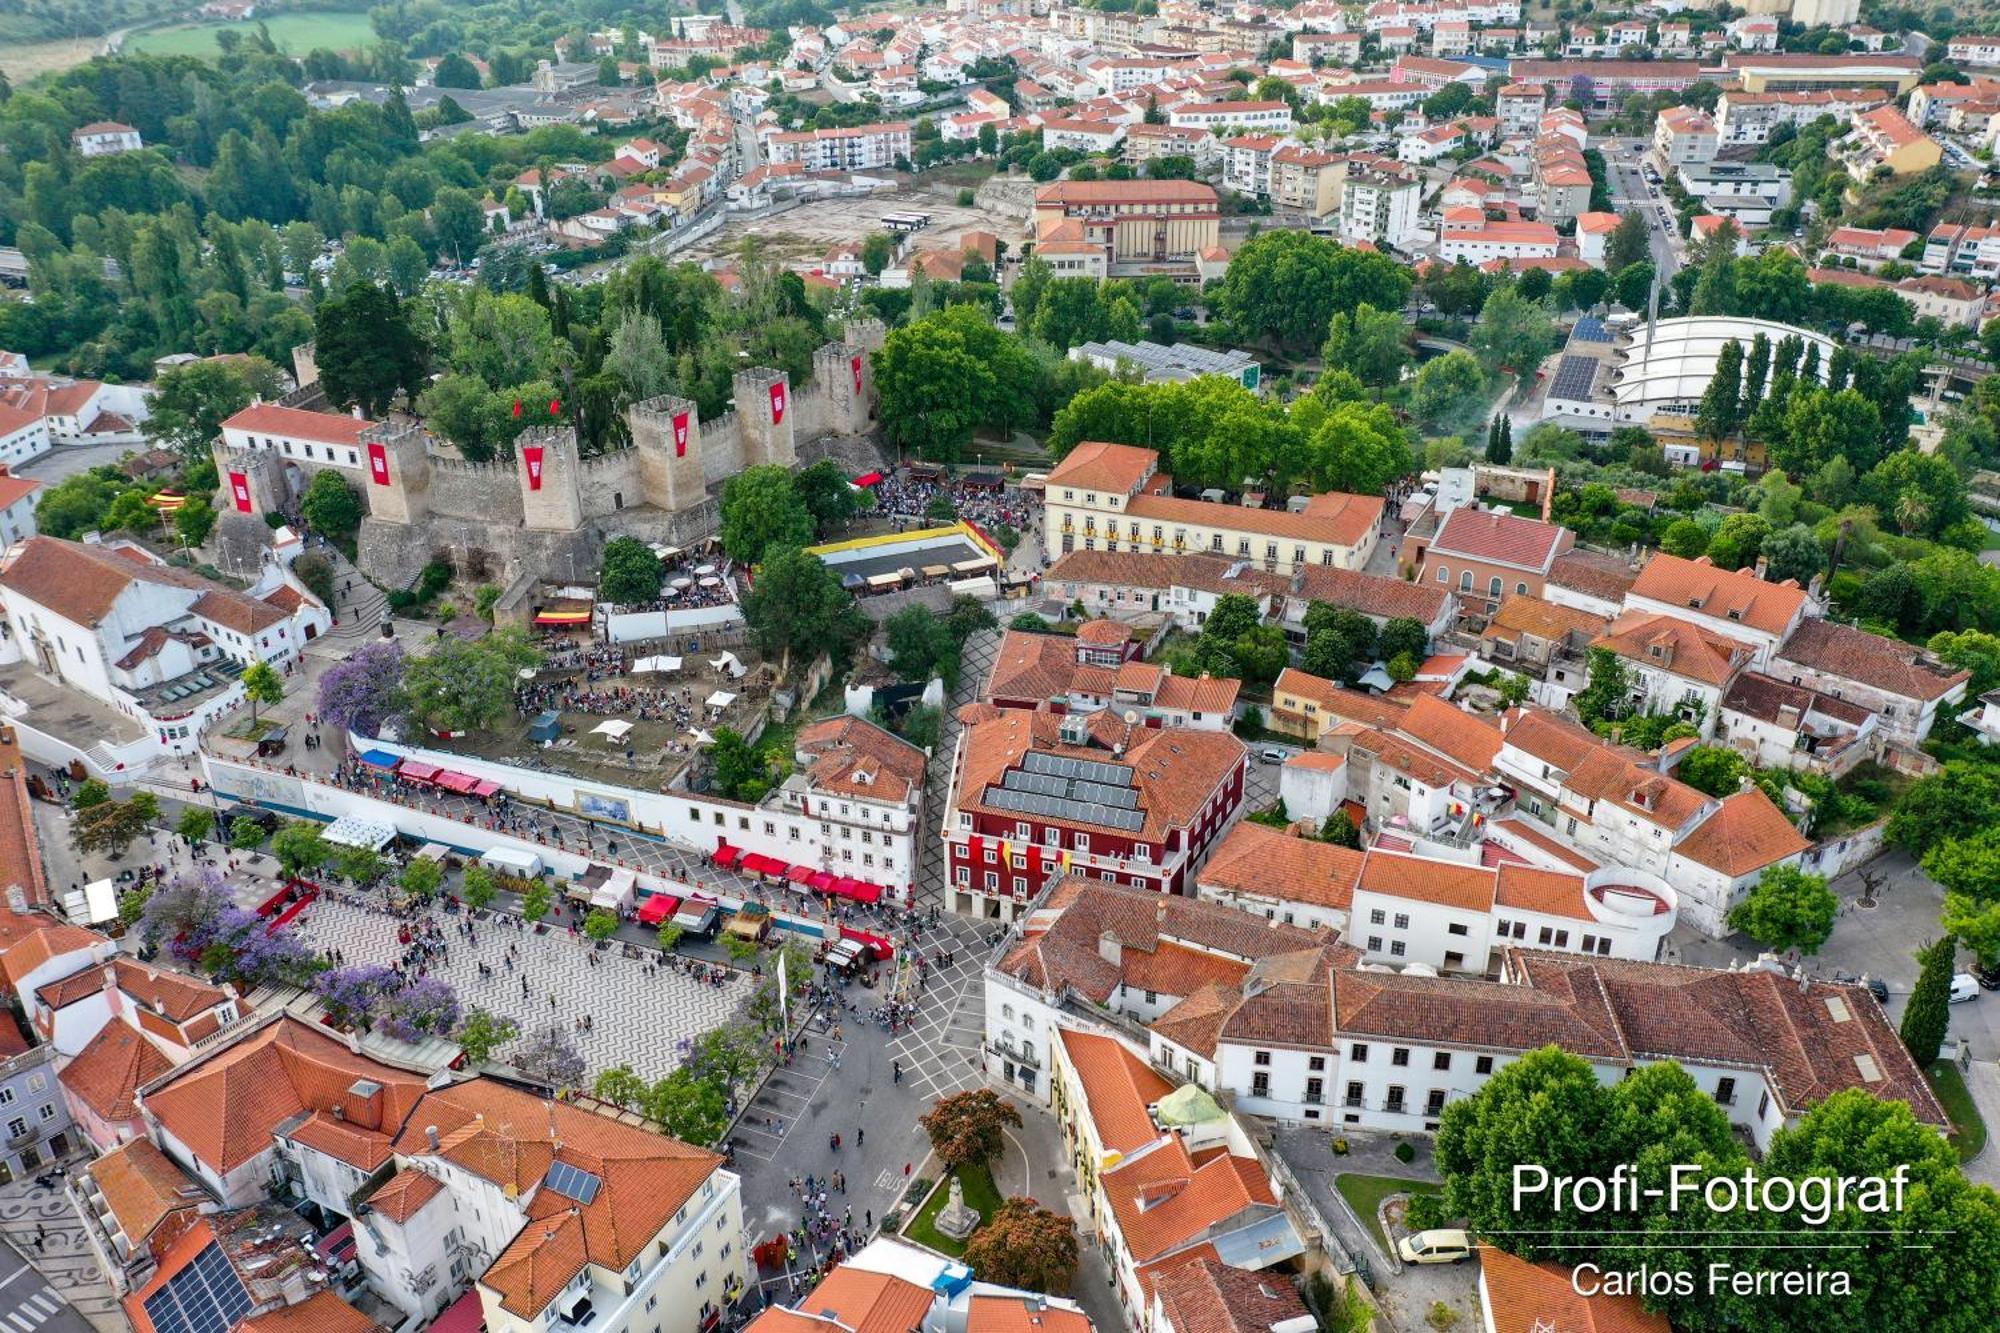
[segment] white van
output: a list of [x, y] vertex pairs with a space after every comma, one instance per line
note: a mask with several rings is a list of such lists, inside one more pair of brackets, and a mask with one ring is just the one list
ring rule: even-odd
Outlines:
[[1398, 1244], [1398, 1253], [1405, 1263], [1418, 1265], [1460, 1262], [1472, 1256], [1473, 1246], [1469, 1232], [1456, 1229], [1442, 1229], [1419, 1232], [1405, 1238]]

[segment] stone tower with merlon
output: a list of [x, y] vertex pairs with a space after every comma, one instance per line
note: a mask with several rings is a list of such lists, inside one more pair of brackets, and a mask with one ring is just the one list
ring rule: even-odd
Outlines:
[[[364, 456], [363, 490], [371, 517], [405, 525], [420, 521], [429, 513], [430, 466], [428, 433], [419, 426], [381, 423], [361, 433]], [[375, 447], [380, 446], [386, 468], [379, 474], [374, 463]]]
[[525, 527], [532, 530], [573, 531], [581, 526], [583, 519], [578, 477], [579, 459], [574, 430], [566, 426], [539, 426], [523, 431], [516, 441], [514, 466], [521, 495]]
[[872, 368], [868, 354], [858, 345], [845, 342], [823, 344], [814, 354], [814, 380], [825, 399], [825, 414], [820, 424], [823, 430], [840, 435], [858, 435], [868, 430]]
[[770, 464], [791, 468], [797, 465], [797, 456], [794, 439], [794, 420], [788, 376], [783, 371], [764, 367], [755, 367], [737, 373], [734, 379], [738, 427], [742, 443], [743, 466]]
[[641, 486], [646, 504], [675, 513], [699, 505], [706, 497], [701, 421], [694, 401], [664, 394], [634, 405], [627, 411], [627, 421], [638, 456]]

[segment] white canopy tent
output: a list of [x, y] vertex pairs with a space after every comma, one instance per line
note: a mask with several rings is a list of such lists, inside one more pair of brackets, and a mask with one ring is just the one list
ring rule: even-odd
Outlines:
[[590, 899], [592, 907], [616, 911], [624, 911], [630, 907], [636, 894], [636, 872], [630, 869], [619, 868], [614, 870], [610, 878], [594, 890]]
[[630, 669], [632, 673], [662, 672], [671, 673], [680, 671], [683, 664], [683, 658], [676, 656], [655, 655], [636, 659]]
[[733, 653], [725, 652], [717, 659], [711, 660], [710, 665], [733, 679], [740, 679], [748, 671]]
[[735, 701], [738, 696], [733, 693], [718, 690], [712, 693], [705, 701], [707, 706], [719, 713]]
[[331, 823], [322, 832], [322, 841], [338, 846], [361, 848], [378, 852], [396, 838], [396, 830], [387, 824], [354, 816], [342, 816]]
[[592, 729], [591, 734], [605, 736], [613, 743], [623, 740], [634, 728], [634, 723], [620, 719], [612, 719], [600, 723]]

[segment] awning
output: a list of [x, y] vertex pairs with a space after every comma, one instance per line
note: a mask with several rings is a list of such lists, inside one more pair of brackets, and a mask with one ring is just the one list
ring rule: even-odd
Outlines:
[[397, 771], [397, 775], [408, 780], [419, 782], [433, 782], [440, 771], [436, 766], [416, 760], [405, 759]]
[[582, 611], [546, 611], [537, 614], [534, 620], [535, 625], [560, 626], [572, 627], [589, 624], [592, 614], [589, 610]]
[[874, 903], [879, 901], [883, 893], [882, 886], [848, 877], [840, 877], [831, 886], [831, 893], [862, 903]]
[[589, 898], [593, 907], [621, 912], [629, 906], [636, 892], [636, 872], [628, 868], [620, 868], [613, 871], [607, 881], [595, 889]]
[[656, 655], [641, 658], [634, 661], [630, 669], [632, 673], [667, 672], [678, 672], [682, 666], [682, 658], [676, 656]]
[[837, 878], [832, 873], [825, 871], [820, 871], [812, 874], [807, 882], [814, 891], [830, 891]]
[[323, 841], [338, 846], [365, 848], [372, 851], [378, 851], [396, 838], [396, 830], [387, 824], [351, 816], [342, 816], [327, 826], [322, 834]]
[[471, 792], [478, 784], [478, 780], [469, 775], [449, 770], [439, 772], [433, 780], [435, 785], [446, 790], [462, 794]]
[[773, 876], [784, 876], [789, 868], [789, 864], [762, 854], [751, 853], [742, 856], [740, 863], [741, 869], [748, 873]]
[[484, 1326], [483, 1305], [476, 1285], [442, 1312], [430, 1325], [430, 1333], [480, 1333]]
[[620, 719], [612, 719], [600, 723], [592, 729], [592, 735], [604, 735], [614, 743], [626, 737], [634, 728], [634, 723]]
[[872, 487], [881, 483], [886, 479], [880, 471], [870, 471], [853, 478], [853, 484], [859, 487]]
[[713, 857], [714, 863], [720, 867], [729, 867], [735, 865], [738, 859], [742, 854], [741, 850], [725, 843], [719, 846]]
[[486, 798], [496, 794], [501, 790], [498, 783], [488, 780], [478, 780], [467, 794], [480, 798]]
[[644, 924], [658, 924], [673, 915], [680, 905], [681, 899], [673, 895], [661, 893], [650, 896], [640, 908], [637, 919]]
[[371, 749], [363, 752], [359, 757], [362, 763], [371, 767], [383, 769], [394, 769], [399, 761], [399, 756], [381, 749]]
[[809, 883], [817, 872], [810, 865], [792, 865], [786, 877], [793, 882], [802, 884]]
[[705, 705], [711, 709], [720, 710], [726, 709], [738, 696], [733, 693], [719, 690], [712, 693], [705, 701]]

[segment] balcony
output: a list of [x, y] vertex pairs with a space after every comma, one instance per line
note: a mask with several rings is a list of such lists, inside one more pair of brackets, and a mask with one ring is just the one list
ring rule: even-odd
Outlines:
[[1031, 1050], [1018, 1050], [1009, 1042], [989, 1042], [986, 1049], [1018, 1065], [1039, 1070], [1043, 1065], [1039, 1054]]

